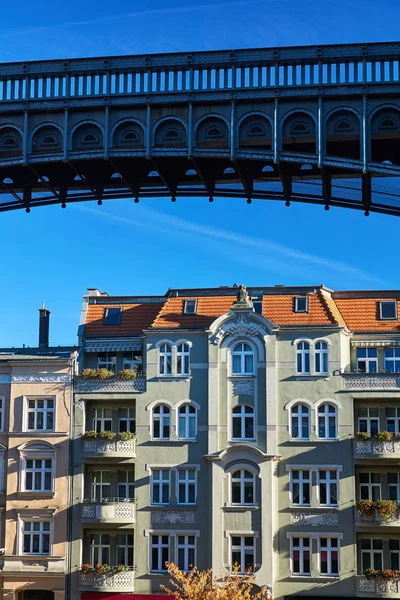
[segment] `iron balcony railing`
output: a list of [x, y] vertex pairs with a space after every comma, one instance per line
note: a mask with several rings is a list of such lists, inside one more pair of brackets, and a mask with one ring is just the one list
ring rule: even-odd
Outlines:
[[147, 96], [168, 96], [168, 101], [182, 98], [182, 94], [267, 90], [273, 90], [301, 88], [361, 85], [391, 84], [400, 82], [399, 56], [400, 52], [400, 43], [373, 43], [338, 45], [228, 50], [222, 51], [107, 57], [0, 64], [0, 105], [28, 101], [72, 100], [99, 99], [128, 96], [133, 99], [148, 100]]

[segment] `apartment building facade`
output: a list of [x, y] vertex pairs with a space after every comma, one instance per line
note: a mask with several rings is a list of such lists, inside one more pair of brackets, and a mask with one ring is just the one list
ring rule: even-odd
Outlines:
[[209, 289], [171, 290], [161, 297], [112, 297], [93, 289], [84, 297], [79, 335], [80, 348], [79, 373], [75, 380], [72, 420], [71, 597], [91, 600], [162, 597], [161, 585], [168, 585], [164, 562], [173, 561], [186, 570], [192, 564], [224, 573], [238, 564], [242, 573], [252, 567], [257, 588], [269, 590], [275, 599], [294, 596], [344, 598], [398, 597], [398, 581], [364, 577], [366, 568], [398, 570], [400, 553], [400, 522], [392, 504], [400, 501], [400, 443], [396, 437], [400, 429], [400, 337], [398, 292], [333, 292], [323, 286], [294, 288], [233, 287]]

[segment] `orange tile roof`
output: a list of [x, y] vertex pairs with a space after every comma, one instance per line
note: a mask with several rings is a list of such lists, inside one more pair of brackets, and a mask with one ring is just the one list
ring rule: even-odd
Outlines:
[[103, 304], [89, 304], [84, 332], [85, 336], [96, 336], [100, 335], [105, 336], [137, 335], [142, 334], [143, 330], [149, 328], [160, 310], [162, 303], [130, 304], [109, 304], [113, 307], [122, 307], [121, 321], [120, 325], [116, 326], [103, 325], [104, 317], [107, 305]]
[[265, 295], [263, 298], [263, 307], [262, 314], [275, 325], [330, 325], [338, 323], [328, 309], [322, 298], [320, 293], [308, 295], [308, 313], [294, 313], [294, 298], [299, 294]]
[[207, 296], [197, 297], [197, 311], [195, 315], [189, 315], [183, 314], [185, 299], [196, 299], [196, 297], [171, 297], [166, 301], [157, 317], [153, 323], [153, 328], [206, 328], [210, 326], [215, 319], [228, 312], [235, 301], [237, 297], [232, 296]]
[[400, 332], [400, 324], [398, 320], [379, 320], [379, 302], [382, 300], [386, 301], [389, 300], [397, 301], [397, 314], [400, 315], [400, 300], [393, 298], [362, 298], [337, 298], [334, 300], [348, 327], [352, 331], [387, 331]]
[[322, 301], [324, 302], [326, 306], [328, 311], [331, 315], [335, 322], [341, 326], [347, 328], [347, 325], [335, 301], [330, 294], [323, 291], [320, 292]]

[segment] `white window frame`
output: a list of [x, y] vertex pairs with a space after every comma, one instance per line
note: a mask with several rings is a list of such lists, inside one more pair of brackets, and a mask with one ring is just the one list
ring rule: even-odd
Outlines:
[[[151, 420], [152, 418], [151, 426], [152, 440], [170, 440], [171, 434], [171, 421], [172, 411], [170, 406], [162, 402], [160, 402], [152, 407], [151, 414]], [[154, 425], [157, 420], [160, 424], [160, 437], [155, 437], [154, 433], [155, 429]], [[166, 437], [164, 437], [164, 428], [168, 425], [169, 431], [169, 435]], [[155, 409], [160, 407], [160, 413], [155, 413]], [[163, 422], [167, 420], [167, 424]]]
[[[91, 472], [91, 502], [102, 502], [106, 499], [111, 497], [112, 475], [111, 470], [104, 469], [96, 469]], [[94, 473], [101, 473], [100, 480], [101, 481], [95, 482], [93, 477]], [[109, 481], [104, 481], [104, 473], [109, 474]], [[103, 488], [107, 487], [106, 486], [110, 489], [108, 494], [104, 494]], [[96, 489], [100, 489], [99, 499], [97, 499]]]
[[[232, 557], [233, 551], [240, 552], [241, 557], [240, 562], [241, 569], [238, 572], [239, 575], [246, 575], [246, 571], [244, 569], [246, 561], [245, 559], [248, 549], [252, 550], [253, 556], [253, 572], [255, 571], [256, 565], [256, 536], [254, 532], [245, 534], [239, 531], [234, 533], [230, 532], [229, 556], [230, 572], [233, 573], [233, 561]], [[245, 538], [247, 538], [250, 537], [254, 540], [252, 546], [245, 546]], [[242, 540], [239, 546], [233, 544], [233, 538], [238, 537]]]
[[[195, 440], [197, 437], [197, 407], [188, 401], [187, 403], [181, 404], [177, 409], [178, 420], [177, 429], [178, 439], [183, 440]], [[181, 437], [180, 434], [180, 423], [183, 419], [185, 423], [185, 436]], [[190, 430], [190, 421], [194, 421], [194, 436], [189, 436]], [[190, 408], [193, 408], [195, 412], [190, 414]]]
[[[122, 533], [118, 531], [116, 537], [116, 551], [115, 559], [116, 557], [115, 565], [121, 564], [118, 557], [118, 549], [122, 548], [124, 550], [125, 558], [122, 564], [130, 567], [134, 567], [134, 533]], [[118, 536], [125, 536], [125, 544], [118, 544]], [[132, 548], [132, 563], [131, 565], [128, 559], [129, 548]], [[132, 536], [132, 545], [128, 543], [128, 536]]]
[[[317, 433], [318, 439], [325, 440], [336, 440], [338, 433], [338, 410], [336, 405], [331, 402], [322, 402], [317, 408]], [[333, 417], [335, 420], [335, 436], [330, 438], [329, 434], [329, 419]], [[322, 419], [325, 430], [325, 436], [320, 436], [320, 419]], [[334, 412], [329, 413], [329, 407], [334, 407]], [[323, 409], [323, 414], [320, 414], [321, 409]]]
[[133, 421], [134, 428], [133, 426], [134, 431], [133, 434], [136, 430], [136, 412], [134, 408], [128, 407], [120, 407], [120, 410], [126, 410], [127, 412], [127, 417], [121, 417], [119, 414], [118, 419], [118, 432], [121, 433], [121, 422], [126, 420], [127, 424], [127, 429], [124, 431], [131, 431], [131, 426]]
[[[171, 468], [167, 467], [152, 467], [150, 470], [150, 504], [153, 506], [158, 506], [162, 505], [166, 506], [170, 504], [171, 500]], [[158, 489], [160, 502], [154, 502], [154, 490], [157, 485]], [[168, 492], [168, 500], [165, 502], [163, 502], [163, 490], [165, 486], [167, 486]], [[166, 479], [162, 478], [162, 473], [168, 473], [168, 478]], [[155, 474], [156, 470], [160, 472], [160, 477], [155, 478]]]
[[386, 411], [389, 408], [390, 408], [394, 409], [395, 413], [395, 417], [390, 417], [386, 416], [385, 418], [386, 426], [386, 430], [390, 431], [389, 430], [388, 423], [390, 421], [394, 421], [394, 432], [392, 433], [396, 434], [400, 432], [400, 407], [398, 406], [390, 406], [390, 407], [386, 407]]
[[[99, 352], [97, 355], [97, 369], [103, 368], [109, 371], [111, 371], [115, 372], [116, 370], [116, 364], [117, 360], [116, 357], [116, 353], [114, 352], [104, 351], [106, 352]], [[100, 360], [100, 356], [106, 356], [105, 360]]]
[[[291, 536], [290, 541], [290, 563], [291, 575], [297, 577], [311, 577], [312, 565], [312, 535], [295, 535]], [[299, 551], [300, 556], [299, 560], [300, 566], [300, 570], [297, 572], [294, 571], [294, 550]], [[309, 572], [304, 570], [304, 553], [308, 551], [309, 553], [309, 560], [310, 568]], [[293, 542], [294, 539], [299, 539], [299, 545], [295, 546]], [[304, 547], [304, 540], [308, 540], [309, 545]]]
[[[394, 321], [398, 319], [398, 315], [397, 302], [396, 300], [388, 300], [384, 301], [379, 301], [379, 312], [380, 320], [387, 321]], [[383, 305], [385, 304], [390, 304], [394, 305], [395, 309], [395, 316], [393, 317], [383, 317]]]
[[[177, 531], [176, 534], [176, 563], [179, 567], [179, 550], [183, 548], [184, 554], [184, 563], [182, 570], [187, 572], [191, 571], [190, 566], [195, 566], [197, 563], [197, 537], [196, 533], [185, 532], [181, 532]], [[194, 549], [194, 558], [193, 563], [189, 562], [189, 551]], [[189, 543], [189, 538], [194, 537], [194, 543], [192, 544]], [[184, 543], [182, 544], [179, 540], [180, 536], [184, 538]]]
[[[134, 499], [135, 495], [135, 489], [134, 470], [123, 470], [121, 469], [117, 471], [117, 497], [120, 499]], [[119, 473], [125, 473], [125, 481], [119, 481]], [[119, 489], [121, 485], [126, 489], [123, 495], [119, 494]], [[133, 478], [133, 481], [129, 481], [129, 477], [130, 473]]]
[[[369, 538], [360, 538], [360, 560], [361, 570], [363, 570], [363, 555], [369, 555], [370, 559], [370, 564], [371, 568], [375, 568], [374, 565], [374, 555], [381, 555], [381, 564], [383, 569], [384, 567], [383, 541], [382, 538], [374, 537]], [[373, 540], [379, 540], [382, 544], [382, 549], [373, 549]], [[361, 541], [366, 541], [367, 539], [370, 543], [370, 549], [361, 549]]]
[[[232, 469], [229, 474], [229, 502], [231, 506], [256, 506], [256, 477], [254, 472], [244, 466], [241, 467]], [[253, 490], [253, 502], [249, 503], [245, 501], [245, 489], [246, 483], [251, 483]], [[240, 502], [233, 502], [233, 483], [239, 482], [240, 486]], [[245, 476], [246, 471], [251, 474], [251, 478]], [[234, 477], [236, 473], [240, 473], [239, 477]]]
[[[52, 519], [45, 516], [44, 515], [39, 518], [32, 517], [25, 514], [20, 520], [21, 541], [20, 544], [20, 555], [29, 556], [52, 556], [53, 529], [53, 523]], [[40, 552], [24, 552], [25, 538], [26, 534], [30, 535], [31, 540], [30, 545], [31, 549], [33, 541], [32, 539], [33, 535], [38, 534], [40, 535], [39, 547], [42, 551]], [[25, 523], [39, 523], [42, 525], [37, 533], [33, 531], [29, 532], [25, 531]], [[49, 552], [43, 552], [43, 536], [48, 534], [49, 538]], [[49, 525], [48, 531], [43, 529], [43, 524], [45, 523]]]
[[[38, 396], [29, 395], [24, 397], [24, 412], [23, 416], [24, 424], [23, 432], [34, 432], [38, 433], [55, 432], [56, 430], [56, 395]], [[35, 401], [35, 405], [39, 401], [44, 401], [44, 405], [43, 409], [38, 409], [36, 406], [33, 410], [29, 408], [29, 401]], [[43, 421], [44, 427], [39, 429], [37, 427], [37, 420], [38, 412], [43, 412]], [[53, 413], [53, 428], [47, 428], [47, 413]], [[29, 414], [34, 413], [34, 421], [35, 427], [29, 430]], [[53, 408], [47, 408], [47, 401], [53, 401]]]
[[[246, 341], [240, 341], [235, 343], [231, 350], [231, 375], [235, 377], [238, 376], [249, 376], [254, 375], [255, 371], [255, 362], [256, 356], [255, 351], [251, 344]], [[240, 356], [240, 370], [235, 373], [233, 366], [233, 356]], [[246, 356], [252, 356], [252, 369], [248, 371], [246, 369]], [[235, 351], [235, 349], [240, 346], [244, 348], [239, 351]], [[247, 346], [251, 349], [249, 350], [243, 349]]]
[[[318, 537], [318, 550], [319, 568], [319, 572], [322, 577], [329, 577], [338, 578], [340, 575], [340, 537], [334, 535], [330, 536], [322, 535]], [[327, 553], [328, 573], [322, 573], [322, 564], [321, 555], [322, 551], [326, 551]], [[332, 556], [333, 552], [337, 552], [338, 560], [338, 570], [336, 574], [332, 570]], [[327, 546], [322, 546], [322, 539], [327, 539]], [[337, 546], [332, 546], [332, 541], [333, 539], [337, 541]]]
[[[399, 372], [399, 370], [395, 371], [397, 370], [394, 368], [396, 362], [400, 362], [400, 355], [396, 357], [396, 351], [399, 351], [399, 355], [400, 353], [400, 348], [398, 347], [394, 347], [390, 348], [385, 348], [384, 351], [384, 368], [386, 372], [397, 373]], [[387, 363], [392, 363], [393, 365], [393, 371], [387, 369]], [[386, 356], [387, 353], [391, 353], [394, 355], [392, 356]]]
[[[397, 556], [397, 564], [400, 565], [400, 540], [395, 538], [391, 538], [390, 540], [389, 538], [389, 562], [391, 570], [395, 570], [392, 564], [392, 557], [393, 555]], [[390, 548], [390, 542], [394, 542], [392, 541], [397, 542], [397, 544], [398, 548]]]
[[[167, 547], [168, 551], [168, 556], [167, 561], [170, 561], [170, 533], [160, 532], [151, 532], [149, 539], [149, 567], [150, 573], [166, 573], [166, 569], [162, 567], [162, 549]], [[152, 551], [154, 547], [158, 549], [158, 561], [157, 569], [152, 569]], [[162, 538], [167, 536], [168, 540], [168, 543], [163, 543]], [[157, 544], [153, 544], [153, 538], [158, 537]]]
[[162, 342], [158, 347], [158, 373], [160, 377], [170, 377], [173, 375], [172, 370], [172, 350], [173, 346], [168, 342]]
[[[90, 541], [90, 560], [91, 564], [95, 565], [96, 561], [94, 560], [94, 556], [95, 548], [99, 549], [98, 550], [98, 555], [100, 560], [102, 553], [102, 549], [108, 549], [109, 562], [111, 559], [111, 537], [109, 533], [103, 532], [91, 532], [90, 536], [99, 535], [99, 543], [95, 544]], [[108, 544], [103, 544], [102, 541], [103, 541], [102, 537], [108, 535], [110, 539]], [[98, 564], [107, 564], [101, 562]]]
[[[180, 342], [176, 344], [176, 376], [190, 376], [190, 344], [186, 342]], [[185, 369], [185, 364], [187, 358], [187, 369]], [[180, 362], [180, 369], [179, 366], [179, 360]]]
[[[333, 507], [339, 505], [339, 469], [325, 468], [321, 467], [317, 469], [317, 480], [318, 498], [318, 502], [319, 506], [324, 507]], [[322, 503], [321, 498], [321, 484], [326, 484], [326, 491], [327, 503]], [[337, 500], [336, 503], [331, 503], [331, 488], [333, 488], [336, 487], [336, 496]], [[321, 477], [321, 471], [325, 471], [327, 477], [323, 478]], [[331, 473], [336, 473], [336, 478], [331, 478]]]
[[[392, 499], [390, 497], [390, 489], [394, 489], [395, 491], [396, 498], [394, 500], [398, 502], [400, 502], [400, 473], [398, 472], [389, 471], [387, 474], [388, 478], [388, 499]], [[397, 483], [389, 483], [389, 474], [394, 475], [396, 475]]]
[[[375, 346], [374, 348], [356, 348], [356, 363], [357, 367], [356, 368], [357, 372], [362, 373], [378, 373], [378, 350]], [[358, 350], [366, 350], [366, 357], [357, 357]], [[367, 356], [371, 350], [376, 350], [376, 356], [374, 357]], [[365, 363], [365, 371], [360, 369], [359, 365], [360, 361]], [[375, 364], [375, 370], [370, 370], [370, 365]]]
[[[314, 349], [314, 360], [315, 374], [323, 375], [327, 375], [329, 372], [329, 346], [327, 342], [323, 340], [319, 340], [315, 342]], [[319, 369], [317, 369], [317, 357], [319, 357]], [[324, 369], [324, 359], [326, 356], [326, 369]]]
[[[304, 296], [295, 296], [294, 308], [294, 312], [299, 314], [303, 314], [308, 313], [308, 296], [306, 295], [302, 295]], [[299, 303], [297, 302], [301, 299], [301, 300], [305, 300], [305, 308], [304, 310], [300, 310], [298, 306]]]
[[[197, 468], [179, 468], [176, 472], [176, 496], [178, 505], [195, 506], [197, 502], [197, 491], [198, 487], [197, 482]], [[194, 502], [189, 502], [189, 487], [194, 485]], [[182, 485], [185, 491], [185, 501], [180, 503], [180, 496], [179, 492]], [[189, 473], [194, 473], [194, 479], [189, 479]], [[184, 478], [180, 480], [180, 474], [182, 473], [186, 474]]]
[[[312, 502], [312, 473], [311, 469], [307, 469], [300, 467], [299, 468], [291, 467], [289, 472], [290, 478], [290, 500], [291, 506], [295, 507], [302, 506], [311, 506]], [[298, 484], [299, 488], [299, 503], [294, 503], [294, 494], [293, 490], [294, 484]], [[309, 503], [300, 502], [304, 496], [304, 489], [306, 485], [308, 485], [309, 491]], [[295, 471], [299, 471], [299, 477], [295, 478], [293, 474]], [[304, 474], [308, 474], [308, 477], [304, 475]]]
[[[378, 497], [380, 500], [382, 497], [382, 491], [381, 472], [370, 471], [366, 472], [367, 471], [360, 471], [358, 475], [358, 486], [359, 498], [362, 499], [361, 489], [362, 487], [368, 489], [368, 499], [373, 500], [373, 490], [377, 488], [379, 492]], [[378, 474], [380, 479], [379, 483], [372, 483], [371, 478], [371, 474]], [[361, 483], [360, 476], [362, 474], [368, 474], [368, 483]]]
[[[113, 412], [112, 408], [103, 407], [101, 408], [94, 408], [93, 415], [93, 430], [97, 431], [97, 425], [100, 424], [100, 432], [107, 431], [112, 431], [113, 427]], [[108, 420], [112, 423], [110, 429], [106, 429], [105, 424]], [[111, 411], [111, 417], [105, 417], [105, 411]]]
[[[310, 440], [311, 430], [311, 410], [309, 405], [300, 401], [293, 404], [290, 408], [289, 414], [290, 416], [290, 435], [292, 440], [300, 440], [298, 441], [306, 440], [306, 441]], [[308, 437], [303, 437], [302, 433], [303, 431], [303, 424], [302, 422], [304, 417], [307, 417], [308, 423]], [[294, 418], [298, 418], [298, 428], [299, 434], [296, 438], [293, 434], [294, 430], [293, 424]], [[307, 409], [307, 413], [300, 412], [300, 407], [304, 407]], [[298, 410], [297, 414], [292, 411], [298, 406]]]
[[[255, 417], [255, 410], [253, 406], [246, 404], [238, 404], [232, 408], [231, 417], [231, 441], [254, 441], [256, 438], [255, 424], [256, 426]], [[253, 427], [253, 437], [246, 437], [246, 419], [252, 419]], [[241, 437], [234, 437], [234, 419], [240, 420]], [[240, 406], [240, 412], [234, 413], [234, 410], [238, 408]], [[250, 408], [253, 411], [246, 413], [246, 409]]]
[[[184, 302], [184, 314], [193, 315], [197, 313], [197, 299], [186, 299]], [[193, 311], [188, 310], [188, 306], [191, 304], [193, 304]]]
[[[35, 492], [44, 493], [52, 493], [53, 491], [54, 470], [53, 465], [53, 459], [49, 457], [40, 458], [35, 456], [36, 457], [25, 457], [24, 462], [24, 491], [35, 493]], [[32, 489], [27, 489], [27, 479], [28, 473], [32, 473]], [[40, 473], [40, 482], [41, 484], [39, 489], [35, 489], [36, 475]], [[50, 474], [50, 486], [47, 490], [45, 487], [46, 474]], [[41, 461], [41, 468], [36, 468], [36, 461]], [[28, 461], [33, 461], [33, 467], [28, 467]], [[50, 461], [50, 466], [48, 469], [46, 466], [46, 461]]]
[[[56, 473], [56, 449], [48, 443], [41, 443], [39, 442], [33, 443], [32, 442], [18, 447], [20, 455], [19, 466], [18, 491], [31, 494], [43, 493], [49, 495], [54, 495], [55, 491]], [[52, 461], [51, 477], [51, 489], [41, 492], [38, 490], [33, 491], [26, 489], [26, 461], [31, 459], [50, 460]], [[0, 448], [1, 455], [4, 457], [4, 451]]]
[[[299, 340], [296, 344], [296, 374], [301, 375], [311, 375], [311, 343], [307, 340]], [[308, 371], [306, 368], [306, 358], [308, 355], [308, 364], [309, 362]], [[299, 356], [300, 358], [300, 369], [299, 366]]]
[[[367, 432], [371, 434], [371, 423], [373, 422], [377, 422], [377, 429], [379, 432], [380, 428], [380, 424], [379, 407], [357, 407], [359, 408], [366, 409], [367, 411], [367, 415], [366, 417], [362, 417], [358, 416], [359, 414], [358, 412], [357, 415], [357, 419], [358, 431], [361, 431], [360, 425], [360, 421], [366, 421], [367, 427]], [[370, 411], [371, 409], [376, 410], [378, 410], [378, 416], [370, 416]]]

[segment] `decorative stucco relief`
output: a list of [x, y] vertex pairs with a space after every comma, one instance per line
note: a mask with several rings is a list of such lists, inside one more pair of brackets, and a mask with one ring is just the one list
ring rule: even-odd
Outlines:
[[151, 515], [151, 524], [195, 524], [195, 511], [153, 511]]

